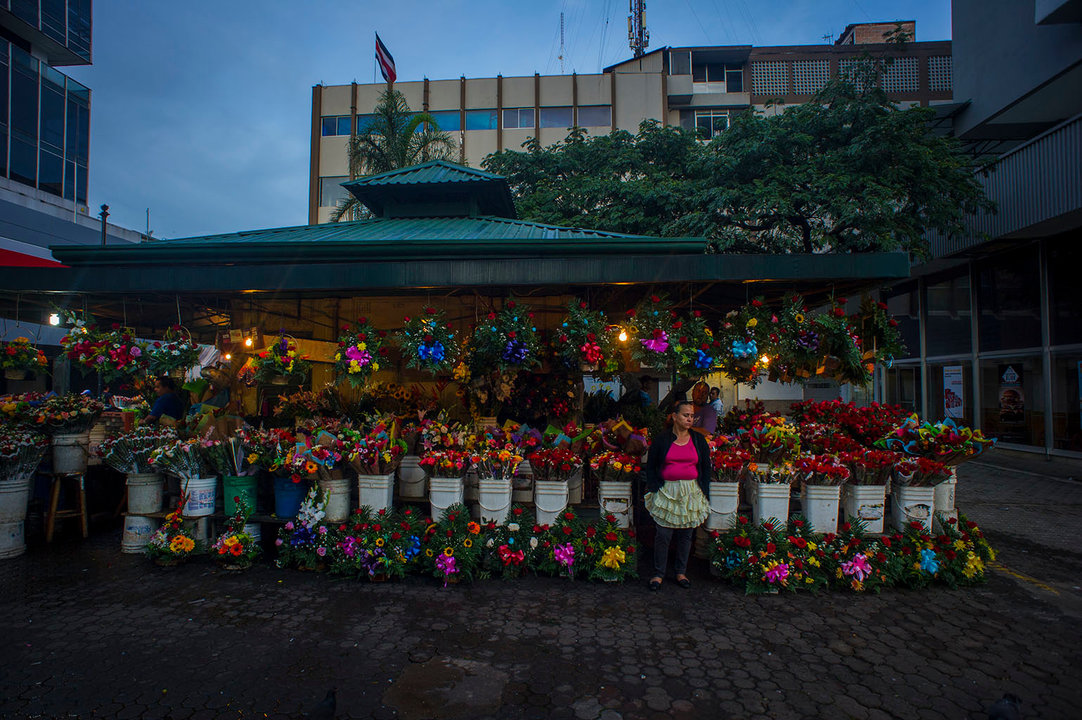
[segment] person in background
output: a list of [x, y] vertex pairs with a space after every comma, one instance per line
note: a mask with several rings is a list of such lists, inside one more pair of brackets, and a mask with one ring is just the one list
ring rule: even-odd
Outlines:
[[177, 393], [174, 380], [167, 376], [161, 376], [156, 379], [155, 391], [158, 396], [146, 421], [152, 424], [172, 424], [181, 419], [184, 415], [183, 403]]
[[723, 406], [720, 397], [720, 389], [717, 387], [711, 387], [709, 393], [710, 404], [714, 409], [716, 416], [720, 418], [723, 414]]
[[643, 407], [647, 407], [653, 404], [653, 399], [649, 392], [652, 379], [648, 376], [642, 376], [640, 379], [640, 400]]
[[709, 514], [708, 498], [711, 467], [709, 448], [705, 437], [699, 432], [690, 432], [695, 416], [694, 403], [680, 400], [669, 418], [671, 429], [662, 433], [650, 446], [645, 469], [646, 485], [645, 506], [657, 525], [654, 547], [654, 574], [649, 583], [651, 591], [659, 590], [665, 576], [669, 547], [674, 536], [676, 537], [676, 559], [675, 576], [677, 585], [685, 589], [691, 586], [686, 574], [694, 530], [703, 523]]
[[693, 427], [705, 433], [708, 437], [712, 437], [716, 432], [718, 417], [716, 411], [709, 401], [709, 388], [705, 382], [699, 382], [692, 388], [692, 396], [695, 412], [695, 418]]

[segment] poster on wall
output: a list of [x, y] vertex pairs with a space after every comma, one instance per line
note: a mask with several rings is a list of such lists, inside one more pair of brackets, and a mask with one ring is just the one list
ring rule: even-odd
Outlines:
[[943, 418], [963, 419], [964, 413], [963, 366], [943, 366]]
[[1028, 436], [1025, 425], [1025, 410], [1024, 377], [1021, 365], [999, 365], [1000, 386], [999, 391], [999, 417], [1001, 425], [1000, 438], [1006, 442], [1028, 442]]

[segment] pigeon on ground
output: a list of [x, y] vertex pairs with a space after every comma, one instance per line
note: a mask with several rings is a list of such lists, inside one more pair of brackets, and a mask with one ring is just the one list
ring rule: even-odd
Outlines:
[[1020, 707], [1022, 703], [1021, 699], [1013, 694], [1008, 693], [990, 707], [988, 713], [988, 720], [1021, 720], [1021, 716]]

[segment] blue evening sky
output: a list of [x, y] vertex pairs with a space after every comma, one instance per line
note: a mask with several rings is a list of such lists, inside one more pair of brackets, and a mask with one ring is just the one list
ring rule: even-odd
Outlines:
[[[189, 0], [183, 3], [139, 0], [99, 0], [94, 3], [93, 66], [60, 68], [92, 89], [90, 211], [109, 203], [112, 222], [145, 231], [147, 207], [155, 237], [177, 237], [307, 223], [307, 209], [312, 85], [373, 81], [374, 30], [378, 32], [395, 58], [400, 80], [482, 77], [559, 73], [559, 15], [565, 13], [564, 72], [592, 73], [627, 58], [627, 0], [422, 0], [383, 3], [334, 0]], [[646, 19], [651, 49], [666, 46], [722, 44], [780, 45], [824, 43], [823, 35], [840, 33], [848, 23], [910, 19], [917, 21], [917, 41], [950, 39], [950, 0], [647, 0]]]

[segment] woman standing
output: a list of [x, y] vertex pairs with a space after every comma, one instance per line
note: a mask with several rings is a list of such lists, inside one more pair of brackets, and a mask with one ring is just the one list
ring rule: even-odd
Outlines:
[[676, 536], [676, 583], [683, 588], [690, 588], [690, 582], [686, 576], [687, 563], [690, 553], [694, 529], [704, 522], [709, 513], [708, 497], [711, 472], [709, 448], [705, 437], [697, 432], [689, 432], [695, 420], [695, 408], [692, 402], [683, 401], [677, 404], [671, 416], [672, 430], [664, 433], [651, 444], [646, 465], [646, 484], [645, 505], [657, 525], [654, 549], [654, 575], [648, 584], [652, 591], [658, 591], [665, 576], [668, 552], [672, 538]]

